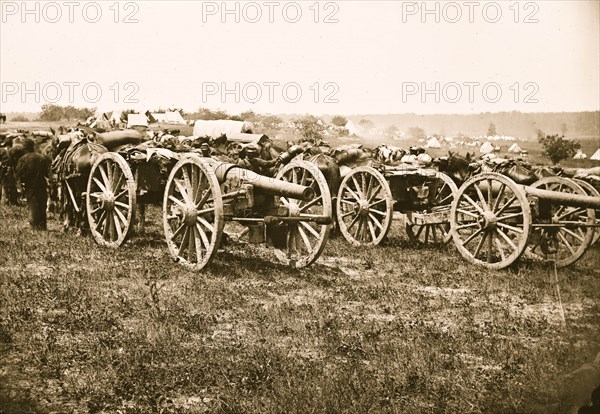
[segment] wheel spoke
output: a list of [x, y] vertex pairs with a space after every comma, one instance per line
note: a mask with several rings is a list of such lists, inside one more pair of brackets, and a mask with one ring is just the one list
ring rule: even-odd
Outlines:
[[[470, 197], [466, 194], [463, 194], [464, 198], [481, 214], [484, 214], [484, 210]], [[478, 188], [477, 186], [474, 187]]]
[[96, 232], [102, 225], [105, 220], [107, 215], [107, 211], [105, 210], [103, 210], [96, 224], [95, 228]]
[[499, 238], [495, 238], [494, 240], [496, 245], [496, 247], [499, 252], [501, 257], [501, 261], [504, 261], [506, 258], [506, 256]]
[[110, 190], [109, 185], [110, 185], [110, 181], [104, 168], [102, 164], [99, 164], [98, 166], [98, 170], [100, 173], [101, 174], [104, 185], [104, 187], [106, 190]]
[[456, 227], [456, 230], [460, 230], [473, 227], [479, 226], [479, 222], [472, 222], [470, 223], [461, 225]]
[[314, 237], [319, 238], [320, 236], [320, 234], [311, 226], [307, 223], [302, 221], [301, 220], [300, 225], [308, 230]]
[[523, 216], [523, 213], [521, 212], [517, 212], [519, 213], [515, 213], [500, 217], [497, 217], [497, 221], [502, 221]]
[[300, 236], [305, 246], [307, 251], [310, 252], [312, 251], [312, 247], [310, 242], [306, 234], [303, 230], [303, 229], [298, 226], [297, 229], [298, 233]]
[[571, 245], [564, 235], [563, 236], [562, 232], [558, 232], [558, 235], [562, 242], [567, 248], [570, 251], [571, 255], [575, 255], [576, 253], [576, 252]]
[[127, 221], [126, 217], [125, 217], [121, 211], [116, 208], [114, 208], [114, 211], [119, 218], [121, 220], [124, 225], [126, 225]]
[[477, 246], [473, 255], [474, 258], [478, 258], [477, 257], [484, 243], [487, 238], [488, 234], [487, 232], [483, 232], [483, 235]]
[[107, 192], [107, 189], [103, 183], [99, 181], [96, 177], [93, 177], [93, 180], [101, 191], [103, 192]]
[[383, 229], [383, 224], [377, 220], [375, 216], [370, 212], [369, 215], [369, 217], [377, 227], [381, 230]]
[[115, 201], [115, 206], [118, 206], [124, 208], [128, 210], [130, 209], [130, 206], [127, 204], [117, 201]]
[[356, 175], [352, 175], [351, 178], [355, 186], [355, 189], [358, 194], [359, 194], [361, 199], [365, 199], [365, 197], [364, 193], [363, 193], [360, 185], [357, 181], [356, 179]]
[[173, 195], [169, 195], [168, 199], [170, 200], [179, 206], [179, 207], [183, 208], [187, 207], [186, 206], [183, 202], [179, 200], [175, 197]]
[[191, 200], [189, 195], [188, 190], [178, 179], [174, 179], [174, 183], [175, 183], [178, 190], [181, 195], [186, 202], [190, 202]]
[[[485, 199], [481, 190], [478, 185], [474, 185], [474, 187], [475, 189], [484, 211], [489, 211], [489, 208], [487, 203]], [[465, 195], [465, 197], [469, 197], [467, 196]]]
[[496, 216], [500, 216], [513, 202], [517, 200], [517, 196], [515, 195], [513, 195], [500, 209], [497, 213], [496, 211]]
[[562, 231], [566, 232], [568, 234], [577, 239], [581, 242], [584, 242], [585, 237], [577, 234], [569, 229], [565, 228], [562, 228]]
[[210, 246], [210, 242], [204, 230], [201, 228], [200, 224], [196, 223], [196, 225], [194, 226], [196, 230], [199, 234], [202, 241], [204, 245], [205, 250], [208, 251]]
[[467, 215], [474, 218], [479, 218], [479, 215], [476, 214], [467, 210], [461, 209], [457, 209], [457, 212], [463, 214]]
[[211, 232], [212, 233], [214, 233], [215, 230], [213, 226], [208, 221], [201, 217], [197, 217], [197, 221], [201, 224], [205, 226], [205, 228]]
[[502, 183], [501, 182], [501, 187], [492, 208], [492, 212], [496, 212], [497, 208], [498, 208], [501, 201], [504, 195], [505, 189], [506, 189], [506, 185]]
[[376, 234], [375, 229], [372, 222], [371, 221], [367, 219], [367, 222], [368, 226], [372, 239], [372, 241], [375, 241], [377, 238]]
[[301, 213], [305, 211], [309, 208], [319, 203], [323, 200], [322, 196], [319, 196], [301, 207], [299, 210], [300, 214]]
[[182, 254], [187, 248], [188, 247], [190, 234], [188, 226], [185, 226], [185, 230], [183, 236], [178, 252], [178, 257], [183, 257]]
[[340, 219], [341, 217], [342, 219], [351, 215], [356, 214], [355, 211], [351, 210], [349, 211], [344, 213], [340, 215]]
[[354, 206], [356, 203], [356, 201], [353, 201], [345, 199], [340, 199], [340, 202], [346, 204], [348, 204]]
[[496, 229], [496, 233], [514, 250], [512, 251], [516, 251], [517, 250], [517, 246], [504, 232], [498, 229]]
[[180, 235], [186, 229], [187, 225], [184, 223], [182, 223], [176, 230], [170, 238], [171, 240], [172, 241]]
[[463, 247], [465, 246], [478, 236], [480, 234], [484, 231], [483, 230], [481, 227], [480, 229], [478, 229], [467, 238], [466, 240], [462, 241], [462, 245]]
[[[201, 233], [198, 229], [198, 225], [197, 224], [193, 227], [194, 237], [196, 238], [197, 242], [195, 243], [196, 247], [196, 256], [198, 264], [202, 259], [203, 257], [202, 245], [204, 242], [202, 239]], [[201, 241], [202, 243], [201, 243], [197, 241]]]
[[[194, 257], [197, 247], [196, 241], [195, 226], [190, 226], [189, 229], [188, 254], [188, 261], [192, 263], [192, 258]], [[198, 257], [196, 257], [196, 264], [198, 261]]]
[[514, 232], [521, 234], [523, 233], [523, 230], [517, 227], [511, 226], [504, 223], [498, 222], [496, 226], [501, 227]]
[[[117, 215], [118, 214], [113, 214], [114, 224], [117, 234], [118, 239], [120, 239], [122, 237], [123, 233], [122, 234], [121, 224]], [[115, 210], [114, 210], [115, 212], [117, 211]]]
[[383, 188], [383, 187], [381, 184], [377, 183], [377, 187], [373, 191], [369, 199], [368, 200], [369, 203], [373, 203], [371, 202], [377, 197], [379, 193]]

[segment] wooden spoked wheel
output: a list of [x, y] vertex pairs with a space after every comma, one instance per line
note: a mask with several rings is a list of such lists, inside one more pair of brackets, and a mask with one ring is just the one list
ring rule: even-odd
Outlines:
[[337, 220], [340, 232], [348, 242], [356, 246], [367, 245], [378, 245], [386, 236], [390, 228], [393, 216], [393, 209], [394, 203], [388, 182], [380, 172], [370, 167], [356, 167], [341, 181], [337, 202]]
[[[600, 192], [593, 186], [589, 183], [583, 180], [577, 179], [573, 179], [574, 182], [581, 186], [584, 191], [585, 191], [587, 195], [594, 197], [600, 198]], [[600, 228], [596, 227], [594, 230], [594, 234], [591, 245], [594, 245], [600, 238]], [[595, 210], [595, 216], [596, 224], [600, 224], [600, 210]]]
[[[593, 241], [594, 228], [586, 226], [595, 223], [595, 211], [591, 208], [563, 206], [550, 200], [540, 200], [539, 214], [534, 223], [531, 241], [528, 251], [541, 259], [554, 261], [557, 267], [564, 267], [572, 264], [580, 258]], [[559, 192], [586, 195], [582, 187], [572, 180], [561, 177], [546, 177], [534, 183], [530, 187]]]
[[297, 221], [282, 222], [280, 229], [287, 232], [285, 247], [274, 246], [276, 256], [283, 263], [296, 268], [306, 267], [318, 259], [324, 248], [330, 233], [331, 223], [325, 224], [320, 224], [313, 220], [317, 217], [328, 217], [332, 220], [332, 204], [330, 191], [324, 176], [315, 164], [300, 160], [296, 160], [282, 168], [277, 175], [277, 179], [309, 187], [314, 190], [315, 196], [310, 202], [282, 196], [277, 197], [278, 203], [287, 208], [289, 216], [297, 219]]
[[219, 247], [224, 225], [222, 197], [219, 184], [210, 166], [198, 156], [186, 156], [175, 165], [168, 178], [163, 201], [163, 219], [165, 236], [170, 254], [179, 262], [195, 270], [200, 270], [208, 264]]
[[132, 228], [136, 205], [136, 184], [131, 169], [122, 156], [117, 153], [108, 152], [99, 156], [91, 169], [87, 184], [86, 203], [87, 217], [92, 235], [98, 244], [108, 247], [117, 248], [126, 240]]
[[443, 173], [437, 173], [435, 178], [439, 180], [439, 185], [436, 187], [431, 206], [427, 212], [421, 213], [407, 213], [406, 231], [409, 238], [413, 243], [425, 245], [447, 244], [452, 238], [450, 231], [450, 207], [458, 191], [458, 188], [452, 179], [447, 175]]
[[523, 190], [510, 179], [497, 173], [484, 173], [468, 179], [459, 189], [451, 208], [451, 235], [461, 255], [471, 262], [492, 269], [500, 269], [508, 266], [518, 259], [526, 248], [531, 220], [531, 211], [526, 195]]

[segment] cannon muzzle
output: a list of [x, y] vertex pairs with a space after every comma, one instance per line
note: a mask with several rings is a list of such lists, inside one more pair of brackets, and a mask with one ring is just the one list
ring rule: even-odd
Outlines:
[[294, 183], [284, 181], [258, 174], [234, 164], [224, 163], [215, 163], [213, 167], [219, 183], [223, 183], [229, 179], [236, 178], [255, 187], [274, 195], [297, 199], [305, 201], [311, 201], [315, 196], [315, 192], [313, 188]]

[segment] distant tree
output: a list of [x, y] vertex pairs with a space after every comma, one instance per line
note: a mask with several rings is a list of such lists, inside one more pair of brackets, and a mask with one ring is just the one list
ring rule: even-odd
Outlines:
[[394, 125], [392, 125], [388, 127], [384, 130], [385, 134], [392, 136], [398, 133], [399, 129]]
[[496, 128], [495, 124], [490, 122], [488, 129], [487, 136], [496, 136], [497, 134]]
[[568, 135], [567, 134], [568, 128], [566, 123], [562, 123], [561, 128], [561, 134], [564, 136]]
[[370, 129], [375, 127], [375, 125], [373, 122], [373, 121], [366, 119], [362, 119], [357, 123], [364, 129]]
[[273, 129], [278, 129], [280, 124], [284, 121], [279, 117], [275, 115], [269, 114], [264, 115], [260, 118], [262, 122], [265, 127]]
[[48, 104], [43, 104], [42, 107], [42, 111], [40, 115], [40, 120], [45, 121], [60, 121], [64, 116], [64, 112], [62, 107], [58, 105]]
[[[19, 115], [14, 117], [10, 120], [13, 122], [29, 122], [29, 119], [26, 117], [22, 115]], [[0, 123], [2, 123], [1, 120]]]
[[293, 120], [299, 133], [305, 138], [314, 141], [321, 139], [323, 137], [322, 133], [324, 129], [324, 126], [320, 119], [312, 115], [308, 115], [298, 119]]
[[332, 124], [337, 126], [339, 127], [343, 127], [347, 124], [348, 120], [344, 117], [339, 115], [337, 115], [332, 118]]
[[250, 122], [255, 122], [259, 121], [259, 117], [260, 118], [254, 111], [250, 110], [248, 111], [246, 111], [239, 114], [239, 116], [242, 120]]
[[539, 141], [544, 148], [543, 155], [548, 156], [553, 164], [556, 164], [564, 159], [572, 157], [581, 146], [578, 142], [564, 139], [564, 136], [554, 135], [549, 135], [539, 139]]
[[412, 127], [407, 130], [409, 136], [414, 139], [426, 139], [427, 137], [425, 130], [419, 127]]
[[546, 137], [546, 134], [541, 129], [537, 129], [536, 132], [537, 138], [539, 143], [540, 142]]
[[137, 113], [137, 111], [133, 109], [126, 109], [121, 112], [120, 121], [123, 123], [127, 123], [129, 114], [133, 114]]

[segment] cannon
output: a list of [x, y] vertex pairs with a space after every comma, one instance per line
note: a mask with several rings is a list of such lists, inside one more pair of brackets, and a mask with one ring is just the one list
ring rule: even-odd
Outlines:
[[598, 225], [594, 211], [600, 208], [600, 198], [597, 193], [585, 189], [575, 181], [560, 177], [546, 177], [529, 186], [519, 185], [509, 178], [500, 174], [491, 172], [477, 175], [467, 180], [459, 189], [452, 203], [450, 214], [451, 236], [462, 256], [471, 262], [492, 269], [502, 269], [512, 264], [523, 254], [555, 263], [557, 267], [569, 266], [579, 259], [594, 240], [595, 229]]
[[172, 169], [167, 181], [163, 203], [163, 225], [169, 252], [176, 261], [197, 270], [206, 266], [214, 256], [220, 246], [225, 223], [236, 222], [247, 228], [248, 238], [251, 243], [266, 244], [274, 249], [276, 257], [287, 265], [298, 268], [308, 266], [319, 257], [327, 241], [332, 221], [332, 211], [331, 196], [324, 177], [315, 165], [302, 161], [294, 161], [281, 169], [276, 178], [262, 176], [232, 164], [223, 163], [196, 155], [185, 155]]
[[354, 245], [377, 245], [382, 242], [388, 233], [392, 223], [394, 212], [406, 214], [406, 232], [412, 241], [419, 244], [428, 245], [446, 243], [451, 239], [449, 219], [450, 207], [458, 188], [449, 176], [435, 170], [402, 166], [398, 167], [382, 166], [379, 170], [368, 165], [352, 169], [341, 182], [337, 199], [337, 221], [340, 232], [348, 242]]

